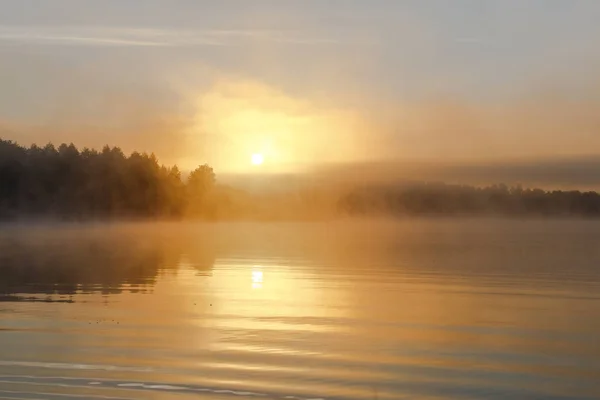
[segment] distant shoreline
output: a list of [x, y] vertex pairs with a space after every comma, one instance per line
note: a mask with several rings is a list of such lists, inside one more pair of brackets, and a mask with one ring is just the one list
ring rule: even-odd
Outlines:
[[349, 183], [335, 180], [311, 182], [281, 190], [249, 191], [219, 183], [212, 168], [205, 164], [198, 167], [184, 179], [178, 167], [161, 165], [155, 155], [135, 152], [127, 157], [119, 148], [106, 146], [100, 151], [88, 149], [80, 150], [72, 144], [23, 147], [13, 142], [0, 140], [0, 221], [28, 223], [39, 221], [55, 222], [170, 221], [188, 220], [207, 221], [322, 221], [353, 217], [409, 218], [413, 217], [448, 218], [500, 217], [507, 218], [567, 218], [590, 219], [600, 218], [600, 194], [592, 191], [552, 191], [499, 184], [484, 187], [427, 182], [417, 183], [377, 183], [373, 182]]

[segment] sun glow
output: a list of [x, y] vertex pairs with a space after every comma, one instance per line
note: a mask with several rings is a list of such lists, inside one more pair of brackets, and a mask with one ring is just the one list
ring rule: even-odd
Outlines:
[[254, 153], [251, 157], [251, 163], [256, 166], [262, 165], [264, 162], [264, 157], [262, 154], [258, 153]]
[[[203, 160], [220, 172], [235, 173], [247, 171], [248, 166], [260, 167], [261, 173], [302, 172], [308, 167], [325, 162], [338, 162], [352, 160], [365, 153], [365, 146], [359, 146], [355, 138], [360, 124], [352, 110], [330, 108], [318, 106], [305, 99], [294, 98], [260, 83], [224, 79], [216, 83], [197, 100], [197, 117], [189, 136], [195, 137], [193, 146], [199, 150], [193, 154], [202, 154]], [[336, 152], [330, 152], [324, 141], [336, 143]], [[190, 159], [190, 165], [197, 165], [197, 158]]]

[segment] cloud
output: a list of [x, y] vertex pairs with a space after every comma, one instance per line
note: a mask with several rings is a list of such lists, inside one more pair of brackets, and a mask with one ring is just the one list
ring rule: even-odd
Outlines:
[[600, 177], [597, 172], [600, 168], [600, 156], [583, 156], [547, 157], [535, 159], [510, 159], [488, 162], [435, 160], [421, 161], [405, 161], [351, 163], [323, 165], [313, 170], [315, 175], [333, 182], [352, 184], [378, 183], [387, 184], [399, 184], [407, 182], [442, 182], [450, 184], [463, 184], [485, 186], [494, 184], [521, 185], [525, 187], [536, 187], [552, 190], [600, 190]]
[[457, 165], [447, 169], [447, 179], [459, 180], [482, 184], [496, 183], [519, 184], [548, 188], [589, 189], [598, 189], [600, 185], [600, 177], [597, 172], [600, 168], [600, 156], [583, 156], [557, 157], [528, 160], [520, 160], [488, 163], [468, 164]]
[[459, 37], [454, 39], [454, 41], [458, 43], [471, 44], [482, 44], [489, 43], [489, 40], [486, 39], [481, 37]]
[[238, 30], [219, 29], [195, 30], [149, 29], [97, 27], [58, 27], [36, 26], [0, 26], [0, 43], [41, 45], [110, 46], [159, 47], [214, 46], [236, 46], [251, 42], [280, 43], [294, 45], [311, 45], [368, 44], [360, 41], [353, 42], [303, 31], [281, 30], [262, 30], [258, 29]]
[[55, 35], [33, 35], [4, 35], [0, 37], [0, 39], [6, 41], [25, 42], [42, 45], [60, 44], [67, 45], [109, 46], [160, 46], [165, 44], [159, 42], [155, 42], [138, 40], [130, 40], [106, 37], [65, 36]]

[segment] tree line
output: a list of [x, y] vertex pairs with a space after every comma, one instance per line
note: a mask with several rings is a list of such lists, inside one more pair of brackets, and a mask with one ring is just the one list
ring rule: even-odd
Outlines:
[[600, 216], [600, 193], [589, 191], [548, 191], [540, 189], [525, 189], [520, 186], [509, 187], [503, 184], [484, 187], [478, 187], [437, 183], [422, 183], [395, 187], [385, 186], [365, 187], [351, 191], [339, 200], [338, 206], [341, 212], [352, 215], [395, 215], [426, 216], [471, 215], [524, 216], [567, 216], [596, 217]]
[[57, 147], [51, 144], [41, 147], [34, 145], [27, 148], [10, 141], [0, 140], [0, 219], [8, 219], [26, 216], [30, 217], [49, 216], [72, 219], [112, 218], [116, 217], [139, 218], [171, 218], [186, 215], [202, 215], [208, 212], [207, 199], [209, 193], [215, 184], [215, 175], [211, 167], [204, 165], [197, 168], [184, 180], [178, 166], [161, 166], [154, 154], [134, 152], [127, 157], [120, 148], [105, 146], [101, 151], [85, 148], [81, 151], [72, 144], [63, 144]]
[[334, 189], [333, 185], [300, 188], [284, 193], [251, 193], [217, 184], [214, 170], [208, 165], [201, 165], [184, 178], [178, 167], [161, 165], [154, 154], [134, 152], [127, 157], [119, 147], [105, 146], [101, 151], [85, 148], [80, 150], [72, 144], [23, 147], [13, 142], [0, 139], [0, 220], [23, 218], [54, 218], [80, 220], [120, 218], [161, 219], [194, 218], [225, 219], [255, 218], [262, 219], [313, 219], [338, 215], [363, 216], [442, 216], [446, 215], [563, 216], [600, 217], [600, 194], [595, 192], [567, 191], [549, 191], [502, 185], [480, 187], [431, 183], [374, 185], [351, 189]]

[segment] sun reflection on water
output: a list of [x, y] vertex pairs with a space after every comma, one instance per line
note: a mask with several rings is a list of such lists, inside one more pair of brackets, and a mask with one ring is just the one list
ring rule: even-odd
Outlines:
[[252, 288], [255, 289], [262, 289], [263, 287], [264, 278], [264, 274], [260, 266], [255, 266], [252, 272]]
[[335, 287], [330, 287], [326, 290], [314, 280], [309, 279], [311, 272], [283, 263], [274, 263], [270, 260], [253, 260], [252, 264], [238, 260], [222, 259], [216, 261], [210, 285], [213, 305], [210, 312], [225, 316], [210, 322], [223, 331], [235, 332], [274, 331], [322, 330], [327, 328], [323, 326], [315, 327], [315, 321], [334, 319], [346, 316], [347, 308], [342, 306], [346, 301], [345, 294]]

